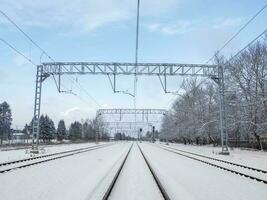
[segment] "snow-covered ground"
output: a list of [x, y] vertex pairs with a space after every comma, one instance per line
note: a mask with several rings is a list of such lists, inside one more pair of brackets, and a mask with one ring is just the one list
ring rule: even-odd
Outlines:
[[120, 144], [113, 145], [73, 156], [62, 159], [51, 161], [41, 164], [9, 172], [8, 173], [0, 174], [0, 185], [1, 191], [0, 198], [6, 200], [27, 200], [31, 199], [46, 200], [57, 200], [62, 199], [67, 200], [100, 199], [114, 175], [118, 167], [129, 148], [131, 143], [118, 143]]
[[171, 199], [201, 200], [243, 200], [249, 199], [258, 200], [264, 199], [267, 195], [267, 188], [265, 184], [216, 168], [194, 160], [192, 160], [164, 150], [154, 145], [143, 143], [141, 145], [144, 152], [165, 188]]
[[117, 200], [154, 200], [163, 199], [163, 198], [154, 180], [152, 175], [149, 170], [136, 144], [134, 144], [126, 162], [116, 183], [111, 194], [110, 199]]
[[[80, 143], [78, 144], [72, 144], [56, 145], [44, 147], [44, 153], [38, 155], [43, 155], [55, 153], [60, 152], [77, 149], [93, 146], [97, 145], [94, 143]], [[18, 150], [4, 151], [0, 151], [0, 163], [17, 160], [22, 159], [29, 158], [32, 156], [28, 153], [25, 152], [28, 150], [24, 149], [20, 149]], [[98, 145], [101, 144], [105, 144], [103, 143], [98, 143]]]
[[[260, 169], [265, 170], [267, 171], [267, 152], [259, 151], [242, 150], [237, 148], [232, 149], [228, 149], [230, 150], [230, 154], [229, 156], [221, 155], [217, 154], [220, 152], [221, 148], [219, 147], [207, 146], [203, 146], [189, 145], [179, 144], [169, 143], [169, 146], [174, 147], [178, 149], [195, 153], [201, 154], [212, 157], [220, 159], [223, 159], [228, 161], [237, 163], [256, 168]], [[164, 144], [166, 143], [161, 143]]]
[[[31, 199], [46, 200], [56, 200], [60, 199], [69, 200], [95, 200], [102, 199], [113, 178], [120, 166], [132, 143], [133, 142], [118, 142], [112, 145], [75, 155], [0, 174], [0, 199], [9, 200], [27, 200]], [[158, 177], [171, 199], [200, 200], [247, 200], [251, 199], [256, 200], [263, 200], [267, 195], [267, 188], [266, 184], [219, 169], [208, 165], [167, 151], [158, 147], [157, 144], [143, 143], [139, 144]], [[124, 166], [111, 193], [110, 199], [123, 200], [133, 199], [144, 200], [150, 200], [162, 199], [160, 192], [136, 144], [134, 144], [132, 149]], [[228, 159], [237, 159], [238, 156], [246, 161], [251, 156], [258, 159], [264, 159], [264, 152], [249, 152], [250, 156], [243, 155], [243, 151], [239, 150], [231, 154], [234, 158], [228, 157]], [[211, 147], [201, 147], [187, 146], [182, 149], [215, 156], [220, 155], [213, 155]], [[82, 147], [90, 144], [80, 144], [77, 146], [73, 144], [73, 148]], [[184, 145], [170, 145], [181, 149]], [[58, 148], [50, 150], [54, 153]], [[65, 149], [72, 147], [67, 145]], [[220, 156], [221, 160], [226, 157]], [[254, 153], [260, 157], [253, 156]], [[60, 151], [64, 150], [60, 146]]]

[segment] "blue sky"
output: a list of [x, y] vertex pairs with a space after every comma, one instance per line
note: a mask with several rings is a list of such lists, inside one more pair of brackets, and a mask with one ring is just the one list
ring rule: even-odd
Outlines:
[[[0, 0], [0, 9], [7, 14], [26, 32], [57, 61], [111, 61], [134, 62], [136, 14], [136, 0], [78, 0], [74, 1], [58, 0], [35, 1], [29, 0], [12, 1], [8, 0]], [[267, 2], [263, 0], [226, 0], [222, 1], [202, 0], [141, 0], [140, 14], [140, 38], [139, 61], [146, 62], [205, 63], [213, 54], [219, 48], [251, 17]], [[85, 76], [81, 77], [75, 77], [94, 99], [91, 98], [76, 85], [65, 79], [64, 84], [67, 88], [72, 88], [80, 97], [58, 93], [51, 78], [45, 81], [43, 90], [42, 113], [47, 113], [56, 121], [62, 118], [66, 119], [68, 123], [73, 120], [92, 117], [101, 104], [101, 108], [113, 108], [120, 107], [129, 108], [133, 107], [133, 101], [131, 97], [123, 94], [113, 94], [107, 78], [100, 76]], [[33, 117], [34, 87], [36, 68], [15, 53], [2, 43], [0, 43], [0, 102], [6, 100], [10, 103], [13, 113], [13, 126], [21, 127]], [[137, 107], [144, 108], [169, 108], [174, 98], [172, 94], [165, 95], [156, 77], [143, 77], [138, 79], [137, 102]], [[41, 52], [35, 47], [19, 32], [0, 15], [0, 36], [32, 59], [39, 65]], [[236, 52], [259, 34], [266, 28], [267, 10], [260, 14], [222, 53], [228, 55]], [[133, 91], [133, 77], [118, 77], [118, 89]], [[177, 77], [169, 81], [170, 90], [177, 90], [183, 77]], [[43, 56], [42, 61], [50, 61]]]

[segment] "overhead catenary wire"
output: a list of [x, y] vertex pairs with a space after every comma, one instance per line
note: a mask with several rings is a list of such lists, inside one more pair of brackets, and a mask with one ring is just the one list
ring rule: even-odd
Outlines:
[[265, 29], [262, 33], [255, 38], [244, 47], [235, 54], [233, 55], [235, 56], [233, 56], [229, 59], [227, 61], [224, 65], [228, 64], [230, 62], [236, 57], [246, 49], [254, 43], [260, 38], [266, 34], [267, 33], [267, 29]]
[[[54, 59], [39, 45], [24, 31], [23, 31], [21, 27], [15, 23], [15, 21], [10, 18], [6, 13], [1, 10], [0, 9], [0, 13], [13, 25], [31, 42], [33, 44], [42, 52], [42, 54], [46, 55], [51, 61], [55, 62], [55, 59]], [[23, 57], [32, 64], [36, 66], [38, 66], [31, 59], [20, 52], [9, 43], [3, 39], [0, 40], [12, 49]], [[101, 106], [89, 93], [86, 89], [81, 86], [81, 84], [78, 84], [81, 89], [82, 90], [84, 91], [86, 95], [90, 97], [99, 107]], [[52, 76], [53, 78], [57, 87], [59, 92], [61, 92], [66, 93], [70, 91], [60, 91], [59, 87], [55, 78], [53, 74]], [[73, 77], [70, 78], [68, 77], [69, 80], [73, 80], [77, 83]], [[69, 92], [72, 94], [75, 94], [71, 92]], [[75, 96], [77, 96], [76, 94]]]
[[[2, 38], [0, 38], [0, 42], [1, 41], [7, 46], [18, 54], [20, 55], [29, 62], [33, 65], [35, 66], [39, 66], [33, 61], [31, 60], [33, 59], [31, 59], [20, 51], [8, 42]], [[70, 93], [74, 95], [86, 104], [90, 106], [92, 105], [90, 104], [85, 100], [81, 97], [76, 94], [72, 93]]]
[[[239, 29], [230, 39], [226, 41], [224, 45], [219, 49], [218, 48], [217, 53], [219, 53], [234, 39], [250, 24], [267, 6], [267, 4], [266, 4], [254, 15]], [[206, 64], [210, 62], [215, 56], [214, 54], [206, 63]]]
[[27, 38], [28, 38], [28, 40], [38, 48], [40, 48], [38, 49], [42, 51], [41, 52], [45, 54], [48, 58], [54, 62], [55, 62], [55, 60], [49, 56], [47, 52], [36, 43], [32, 38], [17, 25], [8, 15], [1, 10], [0, 9], [0, 13], [12, 24]]
[[[228, 45], [246, 28], [250, 23], [266, 9], [267, 5], [266, 3], [261, 9], [256, 12], [243, 26], [239, 29], [238, 30], [235, 34], [222, 45], [222, 47], [217, 50], [215, 54], [206, 61], [205, 64], [207, 64], [214, 59], [215, 55], [219, 53]], [[266, 33], [266, 30], [250, 42], [243, 48], [240, 51], [230, 58], [231, 59], [227, 61], [228, 63], [238, 55], [252, 44], [257, 40], [263, 35]], [[201, 80], [197, 86], [196, 86], [197, 88], [205, 82], [208, 78], [204, 78], [202, 81]], [[169, 103], [168, 104], [169, 106]]]
[[[0, 42], [1, 40], [2, 42], [3, 43], [11, 49], [21, 56], [26, 60], [32, 64], [33, 65], [37, 67], [37, 64], [30, 58], [21, 52], [11, 44], [2, 38], [0, 38]], [[53, 76], [55, 83], [56, 84], [57, 84], [54, 76]]]
[[20, 55], [29, 62], [35, 66], [37, 66], [37, 64], [33, 63], [35, 62], [31, 60], [31, 59], [21, 52], [8, 42], [2, 38], [0, 38], [0, 39], [3, 43], [14, 51], [18, 54]]

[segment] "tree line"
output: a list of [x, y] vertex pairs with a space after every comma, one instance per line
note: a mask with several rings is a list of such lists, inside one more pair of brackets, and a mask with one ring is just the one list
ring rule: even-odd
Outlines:
[[[225, 130], [232, 145], [236, 144], [241, 144], [248, 141], [255, 143], [255, 147], [262, 149], [265, 144], [267, 149], [266, 141], [264, 144], [264, 137], [267, 141], [267, 70], [267, 40], [255, 43], [235, 57], [229, 60], [220, 55], [216, 55], [216, 64], [223, 66], [225, 82], [224, 106], [225, 112]], [[164, 116], [161, 131], [160, 138], [168, 140], [173, 140], [177, 142], [203, 144], [212, 143], [217, 146], [220, 142], [219, 121], [219, 96], [217, 83], [209, 79], [205, 84], [199, 85], [196, 79], [185, 79], [181, 87], [185, 92], [177, 97], [167, 115]]]
[[[63, 119], [58, 122], [57, 127], [51, 118], [47, 115], [41, 115], [39, 121], [40, 128], [39, 131], [39, 138], [41, 142], [45, 143], [49, 143], [53, 140], [61, 141], [66, 140], [77, 141], [81, 140], [86, 141], [95, 141], [96, 139], [100, 140], [109, 140], [109, 135], [105, 129], [103, 121], [101, 117], [86, 120], [82, 123], [78, 121], [71, 122], [69, 129], [67, 128]], [[8, 141], [12, 140], [12, 133], [15, 131], [11, 129], [12, 121], [12, 114], [10, 106], [5, 100], [3, 103], [0, 103], [0, 144], [2, 145], [4, 141]], [[24, 133], [24, 139], [30, 139], [32, 135], [32, 126], [33, 120], [28, 124], [26, 124], [21, 132]]]
[[[79, 141], [83, 140], [84, 141], [95, 141], [96, 139], [107, 140], [109, 139], [109, 135], [105, 130], [104, 126], [103, 121], [100, 117], [92, 119], [93, 120], [87, 119], [84, 123], [78, 122], [80, 121], [75, 121], [71, 123], [69, 129], [66, 128], [65, 122], [63, 119], [58, 122], [57, 128], [56, 129], [53, 120], [47, 115], [41, 115], [39, 121], [39, 125], [40, 129], [39, 132], [39, 138], [41, 142], [48, 143], [52, 140], [63, 141], [61, 140]], [[26, 124], [23, 130], [23, 133], [28, 134], [32, 134], [32, 121], [30, 124]]]

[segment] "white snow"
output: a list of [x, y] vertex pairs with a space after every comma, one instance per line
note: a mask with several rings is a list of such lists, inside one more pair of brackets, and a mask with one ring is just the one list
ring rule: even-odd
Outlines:
[[124, 199], [131, 200], [154, 200], [163, 199], [163, 198], [154, 180], [152, 175], [149, 170], [136, 144], [134, 144], [132, 149], [124, 166], [113, 190], [111, 194], [110, 199], [119, 200], [126, 200]]
[[265, 170], [267, 171], [267, 152], [261, 151], [242, 150], [237, 148], [232, 149], [228, 149], [230, 150], [230, 156], [221, 155], [217, 154], [219, 153], [221, 149], [220, 147], [206, 146], [187, 145], [181, 144], [177, 144], [169, 143], [169, 146], [174, 147], [178, 149], [195, 153], [201, 154], [212, 157], [225, 160], [236, 163], [260, 169]]
[[105, 178], [114, 176], [113, 171], [115, 172], [123, 157], [129, 148], [130, 143], [120, 143], [117, 144], [80, 154], [62, 159], [56, 160], [33, 166], [8, 172], [0, 175], [1, 199], [10, 200], [27, 200], [31, 199], [46, 200], [52, 200], [65, 199], [63, 200], [96, 199], [93, 195], [99, 195], [98, 192], [106, 192], [104, 187], [110, 181]]
[[[70, 144], [60, 145], [46, 146], [44, 147], [45, 151], [43, 154], [38, 154], [40, 155], [44, 155], [49, 154], [66, 151], [71, 150], [88, 147], [97, 145], [94, 143], [81, 143], [77, 144]], [[28, 158], [29, 158], [32, 156], [28, 153], [26, 153], [26, 149], [19, 149], [19, 150], [1, 151], [0, 152], [0, 163], [17, 160]], [[102, 144], [104, 143], [100, 143], [98, 144]]]
[[[29, 200], [33, 199], [44, 200], [56, 200], [60, 199], [67, 200], [97, 200], [102, 198], [129, 149], [132, 143], [130, 142], [119, 142], [106, 147], [60, 159], [0, 174], [0, 199], [7, 200]], [[267, 195], [267, 185], [199, 162], [164, 150], [155, 145], [142, 142], [140, 145], [171, 199], [200, 200], [263, 200]], [[145, 162], [135, 143], [124, 166], [113, 190], [110, 199], [122, 200], [135, 199], [153, 200], [162, 199], [161, 195]], [[196, 151], [210, 155], [217, 156], [210, 153], [210, 147], [202, 147], [186, 146], [183, 150]], [[238, 156], [248, 163], [250, 159], [239, 150], [233, 154], [233, 158], [227, 158], [235, 160]], [[247, 152], [251, 154], [261, 155], [259, 157], [255, 156], [259, 160], [265, 157], [263, 152]], [[79, 148], [84, 145], [71, 145], [64, 148]], [[182, 145], [172, 145], [178, 148], [182, 148]], [[50, 151], [54, 153], [57, 149], [56, 147]], [[220, 156], [221, 159], [226, 158]]]
[[267, 192], [266, 184], [265, 184], [216, 168], [194, 160], [192, 160], [164, 150], [154, 145], [142, 143], [141, 147], [142, 147], [149, 161], [158, 175], [171, 199], [201, 200], [240, 200], [252, 199], [255, 200], [262, 200], [265, 195], [266, 198]]

